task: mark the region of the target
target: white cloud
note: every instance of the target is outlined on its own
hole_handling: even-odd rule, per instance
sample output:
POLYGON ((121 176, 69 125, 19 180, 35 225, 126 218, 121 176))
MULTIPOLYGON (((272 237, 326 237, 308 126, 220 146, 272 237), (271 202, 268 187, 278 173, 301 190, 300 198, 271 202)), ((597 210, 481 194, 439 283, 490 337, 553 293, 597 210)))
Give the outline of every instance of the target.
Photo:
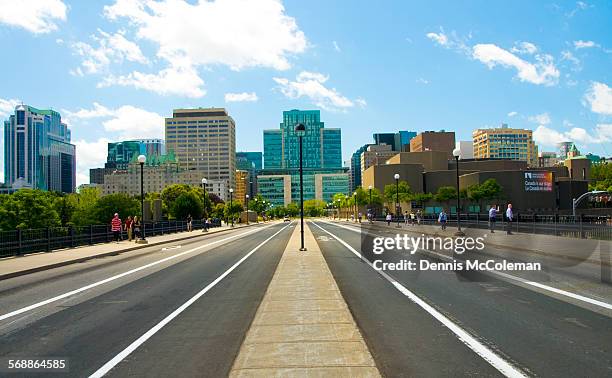
POLYGON ((598 144, 612 142, 612 124, 597 124, 594 130, 590 132, 583 128, 578 127, 574 127, 567 131, 561 132, 543 125, 538 126, 533 133, 534 142, 546 146, 554 146, 561 142, 570 141, 584 145, 591 144, 598 144))
POLYGON ((426 34, 426 36, 437 43, 442 46, 446 46, 450 43, 449 42, 447 35, 442 31, 440 33, 436 33, 432 32, 426 34))
POLYGON ((103 79, 98 85, 98 87, 106 87, 114 85, 130 87, 151 91, 161 95, 176 95, 194 98, 199 98, 204 96, 206 92, 203 88, 204 82, 198 74, 197 70, 189 63, 180 64, 176 63, 154 74, 145 73, 138 71, 134 71, 130 74, 117 76, 111 75, 103 79))
POLYGON ((355 100, 355 104, 356 102, 361 108, 365 108, 367 105, 367 101, 364 99, 360 97, 355 100))
POLYGON ((573 42, 574 46, 575 49, 579 49, 588 48, 598 47, 598 46, 595 42, 591 41, 588 41, 578 40, 573 42))
POLYGON ((513 117, 517 115, 518 113, 516 111, 512 111, 508 113, 507 116, 509 117, 513 117))
POLYGON ((612 115, 612 89, 607 85, 603 83, 597 82, 593 82, 584 97, 585 102, 590 106, 591 111, 600 114, 608 115, 612 115))
POLYGON ((425 85, 429 84, 429 81, 426 79, 422 78, 418 78, 417 80, 416 78, 416 83, 421 84, 425 84, 425 85))
POLYGON ((281 92, 287 97, 293 99, 297 99, 303 97, 307 97, 312 101, 314 105, 326 110, 340 110, 349 108, 354 106, 354 102, 343 96, 334 88, 327 88, 324 84, 328 81, 329 77, 320 73, 302 71, 297 76, 295 81, 291 81, 285 78, 272 78, 279 86, 281 92))
POLYGON ((0 120, 2 120, 7 117, 14 112, 15 107, 22 102, 16 99, 4 99, 0 98, 0 120))
POLYGON ((480 61, 486 65, 491 69, 497 65, 513 68, 517 70, 517 76, 519 80, 538 85, 555 85, 558 81, 560 75, 559 71, 555 66, 552 56, 545 54, 535 54, 536 61, 532 63, 520 58, 508 51, 493 44, 478 44, 473 47, 472 57, 480 61))
POLYGON ((269 67, 279 70, 290 69, 289 57, 294 54, 302 53, 307 48, 307 40, 293 17, 286 15, 284 7, 279 0, 263 0, 259 1, 235 0, 202 1, 194 3, 183 0, 116 0, 114 4, 104 7, 105 16, 111 20, 127 18, 136 29, 138 37, 156 43, 159 47, 157 55, 171 62, 177 57, 187 57, 195 66, 221 64, 237 70, 249 67, 269 67))
POLYGON ((337 42, 338 41, 333 41, 333 45, 336 52, 341 52, 341 50, 337 42))
POLYGON ((511 48, 511 51, 515 53, 526 54, 532 54, 537 53, 538 49, 536 45, 530 42, 528 42, 522 41, 524 42, 519 42, 515 44, 515 46, 511 48))
POLYGON ((548 113, 544 112, 546 113, 544 113, 529 117, 528 120, 539 125, 547 125, 551 123, 551 119, 548 113))
POLYGON ((75 53, 84 58, 79 69, 72 71, 77 75, 81 76, 85 73, 92 74, 99 73, 106 70, 111 62, 120 63, 126 60, 146 64, 150 62, 146 58, 137 44, 127 39, 122 32, 111 34, 98 29, 98 35, 93 35, 92 39, 97 42, 98 46, 96 47, 84 42, 77 42, 71 45, 75 53))
POLYGON ((159 138, 163 139, 164 131, 164 118, 159 114, 129 105, 125 105, 114 110, 112 118, 102 123, 105 131, 118 134, 119 139, 126 140, 132 139, 155 138, 159 138))
POLYGON ((227 102, 254 102, 258 101, 258 97, 256 93, 254 92, 249 93, 245 92, 241 92, 243 93, 226 93, 224 97, 226 103, 227 102))
POLYGON ((72 120, 75 119, 89 119, 94 118, 109 117, 114 114, 112 110, 94 101, 93 105, 93 109, 86 109, 82 108, 76 111, 62 110, 63 118, 72 120))
POLYGON ((580 71, 582 68, 581 61, 570 52, 570 51, 565 50, 561 52, 561 60, 572 62, 573 66, 572 70, 576 71, 580 71))
POLYGON ((83 184, 89 183, 89 168, 103 167, 106 161, 108 148, 106 147, 111 140, 106 138, 99 138, 97 141, 90 142, 83 140, 84 139, 73 141, 76 146, 76 174, 77 186, 83 184))
POLYGON ((60 0, 0 0, 0 23, 22 28, 30 32, 38 34, 48 33, 58 29, 56 21, 66 21, 67 6, 60 0))

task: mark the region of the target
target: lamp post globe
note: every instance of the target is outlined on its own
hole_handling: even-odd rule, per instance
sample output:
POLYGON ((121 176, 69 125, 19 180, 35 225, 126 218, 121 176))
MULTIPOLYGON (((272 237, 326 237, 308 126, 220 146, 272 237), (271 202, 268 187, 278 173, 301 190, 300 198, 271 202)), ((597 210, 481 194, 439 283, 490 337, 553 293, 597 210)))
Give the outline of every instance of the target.
POLYGON ((233 188, 229 188, 230 200, 230 204, 228 213, 229 213, 231 220, 231 227, 234 227, 233 214, 232 198, 233 192, 234 191, 233 188))
POLYGON ((144 165, 146 161, 146 156, 141 154, 137 158, 137 160, 140 165, 140 181, 141 203, 141 220, 140 218, 141 226, 141 237, 138 243, 147 244, 145 233, 144 212, 144 165))
POLYGON ((300 192, 300 226, 301 246, 300 251, 306 251, 304 244, 304 217, 303 194, 303 137, 306 133, 306 129, 305 125, 301 123, 297 123, 295 127, 295 132, 298 137, 299 141, 299 170, 300 192))
POLYGON ((249 198, 250 198, 249 194, 246 194, 246 202, 245 200, 246 206, 246 224, 249 225, 249 198))
POLYGON ((456 173, 456 194, 457 202, 456 206, 457 226, 457 230, 454 236, 465 236, 464 232, 461 230, 460 207, 460 200, 459 177, 459 161, 461 157, 461 151, 458 147, 453 150, 453 156, 455 157, 456 173))
POLYGON ((397 226, 399 229, 400 225, 400 215, 399 194, 399 181, 400 177, 399 173, 395 173, 394 176, 395 181, 396 185, 396 205, 395 203, 396 208, 397 226))

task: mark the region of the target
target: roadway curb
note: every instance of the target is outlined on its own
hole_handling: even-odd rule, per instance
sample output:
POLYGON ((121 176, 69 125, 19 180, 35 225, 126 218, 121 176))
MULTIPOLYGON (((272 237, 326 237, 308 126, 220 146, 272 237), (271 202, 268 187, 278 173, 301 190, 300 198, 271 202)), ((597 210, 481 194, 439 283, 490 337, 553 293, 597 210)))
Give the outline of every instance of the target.
MULTIPOLYGON (((504 248, 512 250, 536 254, 548 257, 553 257, 576 262, 586 262, 594 265, 612 267, 612 263, 606 261, 602 261, 589 258, 583 259, 572 256, 560 255, 548 253, 544 251, 532 249, 511 246, 487 242, 487 244, 495 247, 504 248)), ((456 237, 453 235, 449 235, 413 230, 407 230, 402 228, 405 232, 418 233, 429 236, 442 237, 456 237)), ((389 227, 373 224, 376 227, 382 229, 389 229, 389 227)), ((501 257, 494 254, 480 251, 482 253, 494 257, 501 257)), ((334 221, 334 223, 343 224, 342 222, 334 221)), ((347 223, 352 224, 352 221, 347 223)), ((394 227, 391 229, 398 229, 394 227)))
MULTIPOLYGON (((253 225, 245 225, 209 233, 202 233, 198 235, 192 235, 170 240, 162 241, 135 246, 118 251, 105 252, 100 254, 69 260, 20 271, 0 275, 0 281, 16 277, 43 271, 74 264, 98 258, 118 255, 123 253, 155 246, 172 243, 178 241, 183 241, 213 234, 219 234, 238 229, 250 227, 253 225)), ((25 258, 29 255, 25 255, 14 258, 25 258)), ((44 253, 54 253, 53 252, 41 252, 44 253)))

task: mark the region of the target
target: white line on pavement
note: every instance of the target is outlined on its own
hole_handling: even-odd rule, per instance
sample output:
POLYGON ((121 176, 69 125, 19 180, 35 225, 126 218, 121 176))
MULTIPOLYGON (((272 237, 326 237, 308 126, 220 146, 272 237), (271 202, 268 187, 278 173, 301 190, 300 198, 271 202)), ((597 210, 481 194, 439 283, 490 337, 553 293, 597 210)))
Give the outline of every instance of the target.
POLYGON ((243 262, 266 243, 288 227, 292 223, 290 223, 262 242, 249 252, 237 262, 203 289, 153 327, 105 364, 90 376, 90 378, 95 378, 102 377, 156 333, 216 285, 224 278, 239 266, 243 262))
MULTIPOLYGON (((500 356, 495 353, 490 349, 434 308, 394 279, 382 270, 376 270, 371 263, 367 259, 362 261, 366 262, 376 272, 380 274, 399 291, 422 308, 454 333, 461 341, 495 368, 507 377, 525 377, 527 376, 500 356)), ((350 251, 361 258, 361 254, 353 248, 346 242, 320 226, 316 222, 311 222, 317 227, 331 236, 343 245, 350 251)))
MULTIPOLYGON (((612 304, 574 293, 525 279, 505 273, 496 271, 487 271, 486 273, 497 275, 512 280, 547 291, 571 298, 600 307, 610 310, 612 310, 612 304)), ((443 254, 427 249, 420 249, 429 253, 448 260, 453 260, 452 258, 443 254)), ((320 222, 343 228, 355 232, 360 233, 360 230, 342 225, 322 221, 320 222)))
POLYGON ((4 320, 23 313, 57 301, 74 295, 107 283, 132 274, 151 267, 180 257, 190 253, 204 248, 213 245, 221 243, 256 232, 260 231, 261 229, 270 227, 273 225, 269 225, 261 228, 257 228, 253 230, 228 237, 202 245, 180 253, 139 267, 110 277, 105 279, 82 287, 33 304, 8 313, 0 316, 0 321, 4 320))

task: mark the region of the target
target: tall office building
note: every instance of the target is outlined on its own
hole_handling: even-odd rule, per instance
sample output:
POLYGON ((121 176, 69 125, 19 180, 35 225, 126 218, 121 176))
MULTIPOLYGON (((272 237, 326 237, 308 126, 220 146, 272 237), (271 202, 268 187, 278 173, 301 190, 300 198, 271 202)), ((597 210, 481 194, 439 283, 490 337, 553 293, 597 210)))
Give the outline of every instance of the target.
POLYGON ((502 124, 501 128, 482 129, 478 129, 473 132, 473 142, 474 158, 478 159, 487 158, 494 158, 514 160, 526 161, 530 167, 538 167, 538 149, 533 140, 532 135, 532 130, 508 128, 507 124, 502 124))
POLYGON ((44 109, 39 109, 26 105, 18 105, 14 112, 4 124, 4 164, 5 182, 15 188, 25 187, 70 193, 75 191, 76 183, 76 150, 75 145, 71 144, 71 134, 66 124, 62 122, 60 114, 54 110, 44 109))
POLYGON ((455 132, 447 132, 443 130, 438 132, 432 131, 426 131, 419 134, 410 140, 410 152, 435 151, 442 151, 447 153, 449 160, 453 158, 452 152, 455 147, 455 132))
MULTIPOLYGON (((390 145, 384 144, 377 145, 369 145, 366 150, 361 153, 360 160, 360 168, 362 173, 371 166, 376 165, 385 164, 388 159, 394 156, 400 152, 394 151, 390 145)), ((359 186, 363 186, 363 182, 359 182, 359 186)))
POLYGON ((246 189, 248 194, 252 196, 256 193, 257 181, 257 176, 259 172, 263 167, 263 156, 262 152, 250 151, 252 152, 236 152, 236 170, 242 170, 248 172, 248 177, 244 180, 248 180, 246 189))
POLYGON ((377 133, 373 134, 374 143, 379 145, 384 144, 390 145, 393 151, 402 152, 409 152, 410 148, 410 140, 418 134, 416 132, 408 131, 399 131, 396 133, 377 133))
POLYGON ((335 192, 348 194, 349 188, 349 176, 346 168, 342 168, 341 145, 341 130, 336 128, 325 129, 318 110, 292 110, 283 112, 283 120, 279 129, 271 130, 264 130, 264 168, 258 176, 258 192, 274 204, 283 205, 299 201, 299 139, 295 132, 295 125, 302 122, 306 129, 303 140, 304 194, 304 200, 315 199, 330 201, 335 192))
POLYGON ((235 122, 224 108, 196 108, 192 109, 174 109, 172 118, 166 118, 165 123, 166 147, 167 151, 173 151, 177 158, 181 169, 191 170, 200 172, 209 182, 208 188, 224 200, 229 200, 229 188, 235 188, 236 154, 235 129, 235 122))
POLYGON ((461 155, 461 159, 473 159, 474 157, 473 141, 457 141, 456 144, 455 148, 460 150, 461 155))
POLYGON ((361 172, 362 174, 361 165, 361 155, 371 144, 366 144, 357 149, 351 156, 349 176, 350 180, 350 191, 353 192, 357 187, 361 186, 361 172))
POLYGON ((264 130, 264 169, 295 168, 299 167, 299 158, 298 139, 295 132, 295 124, 302 123, 306 128, 306 133, 303 138, 304 154, 303 164, 304 168, 337 168, 342 167, 341 145, 341 131, 337 128, 324 129, 324 122, 320 122, 320 110, 292 110, 283 112, 283 121, 280 125, 280 129, 270 130, 264 130))

